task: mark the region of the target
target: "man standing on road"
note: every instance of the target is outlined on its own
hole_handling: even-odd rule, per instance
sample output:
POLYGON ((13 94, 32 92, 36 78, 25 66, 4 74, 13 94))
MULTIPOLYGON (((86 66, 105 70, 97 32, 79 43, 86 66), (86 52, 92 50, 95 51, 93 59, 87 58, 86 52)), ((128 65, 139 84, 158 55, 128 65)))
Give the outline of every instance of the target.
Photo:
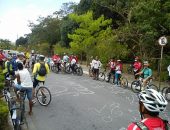
POLYGON ((170 130, 165 127, 168 125, 166 121, 165 121, 159 117, 159 113, 164 111, 165 110, 168 103, 165 99, 160 93, 155 90, 151 89, 147 89, 144 91, 140 92, 138 96, 139 100, 139 110, 141 117, 141 121, 132 123, 128 126, 127 130, 170 130))
POLYGON ((45 56, 44 55, 40 55, 39 58, 39 62, 34 65, 33 72, 34 79, 33 84, 33 95, 35 98, 35 89, 37 86, 39 82, 43 82, 44 85, 46 77, 46 76, 49 72, 49 68, 48 64, 44 62, 45 56))
POLYGON ((115 77, 115 70, 116 64, 113 57, 112 59, 111 57, 111 59, 108 64, 108 65, 110 69, 110 71, 108 77, 108 81, 106 82, 109 82, 112 75, 115 77))
MULTIPOLYGON (((33 86, 31 78, 29 71, 25 68, 24 67, 22 63, 18 63, 17 65, 18 71, 16 73, 16 80, 14 81, 15 85, 14 86, 17 92, 19 90, 26 91, 26 94, 29 101, 29 110, 28 114, 31 115, 32 113, 32 90, 33 86)), ((18 95, 17 98, 19 99, 18 95)))
POLYGON ((92 79, 97 80, 98 80, 99 73, 99 69, 102 65, 98 58, 98 57, 97 55, 94 61, 93 59, 92 65, 94 69, 94 78, 92 79))

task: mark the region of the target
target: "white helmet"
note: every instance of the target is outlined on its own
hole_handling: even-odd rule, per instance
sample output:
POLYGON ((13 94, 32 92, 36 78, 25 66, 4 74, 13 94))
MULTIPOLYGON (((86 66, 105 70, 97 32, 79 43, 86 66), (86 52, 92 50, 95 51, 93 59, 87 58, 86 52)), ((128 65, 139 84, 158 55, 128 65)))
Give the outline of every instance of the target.
POLYGON ((139 93, 138 98, 139 96, 139 99, 143 104, 148 111, 155 112, 160 112, 164 111, 168 103, 165 99, 160 93, 153 89, 147 89, 139 93))

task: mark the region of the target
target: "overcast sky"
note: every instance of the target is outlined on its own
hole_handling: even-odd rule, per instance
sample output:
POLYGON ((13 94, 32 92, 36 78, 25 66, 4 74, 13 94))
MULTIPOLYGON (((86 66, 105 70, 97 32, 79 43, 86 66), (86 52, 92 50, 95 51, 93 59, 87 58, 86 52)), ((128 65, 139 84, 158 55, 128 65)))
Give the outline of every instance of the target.
POLYGON ((78 2, 81 0, 0 0, 0 38, 4 39, 8 39, 13 42, 15 42, 17 38, 17 36, 19 37, 31 32, 28 26, 28 20, 33 21, 35 21, 39 16, 43 16, 52 15, 52 13, 60 9, 62 5, 62 3, 70 2, 70 1, 79 3, 78 2))

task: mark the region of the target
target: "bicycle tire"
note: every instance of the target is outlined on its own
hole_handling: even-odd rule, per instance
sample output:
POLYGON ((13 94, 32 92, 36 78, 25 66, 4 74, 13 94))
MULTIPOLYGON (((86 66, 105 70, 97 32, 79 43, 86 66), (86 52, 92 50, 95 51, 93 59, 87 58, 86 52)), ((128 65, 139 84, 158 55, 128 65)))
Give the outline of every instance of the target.
POLYGON ((165 96, 166 100, 170 101, 170 87, 168 88, 167 88, 165 92, 165 96))
POLYGON ((127 78, 123 77, 121 77, 120 82, 120 86, 124 88, 127 88, 128 86, 128 82, 127 78))
POLYGON ((153 84, 149 84, 148 87, 149 89, 153 89, 157 91, 158 91, 158 87, 157 86, 153 84))
POLYGON ((98 76, 98 78, 100 81, 104 81, 105 79, 105 74, 102 72, 100 72, 98 76))
POLYGON ((52 99, 51 93, 49 89, 46 87, 43 86, 39 87, 36 93, 36 97, 38 101, 40 104, 40 105, 44 106, 48 106, 50 103, 52 99), (43 94, 45 95, 42 95, 41 90, 42 89, 47 90, 44 92, 47 92, 43 94), (45 98, 46 100, 44 103, 45 98), (47 99, 48 97, 48 101, 47 99), (45 97, 44 98, 44 96, 45 96, 45 97))
POLYGON ((161 92, 161 93, 165 98, 165 95, 166 89, 169 87, 164 87, 161 92))
POLYGON ((142 87, 140 82, 138 81, 133 81, 131 84, 131 90, 135 93, 139 93, 141 91, 141 87, 142 87))
POLYGON ((83 74, 83 69, 80 67, 79 66, 76 70, 78 76, 82 76, 83 74))
POLYGON ((65 72, 69 74, 73 73, 72 72, 72 70, 70 66, 68 66, 65 68, 65 72))

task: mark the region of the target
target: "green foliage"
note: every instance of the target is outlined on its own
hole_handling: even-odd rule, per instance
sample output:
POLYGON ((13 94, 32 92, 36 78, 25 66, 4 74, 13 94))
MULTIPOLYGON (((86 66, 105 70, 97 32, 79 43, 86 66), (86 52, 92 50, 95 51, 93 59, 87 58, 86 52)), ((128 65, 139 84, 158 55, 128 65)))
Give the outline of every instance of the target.
POLYGON ((68 53, 69 54, 70 53, 70 49, 66 48, 67 47, 63 47, 59 44, 56 44, 54 47, 54 53, 56 54, 63 55, 64 53, 68 53))
POLYGON ((9 111, 8 113, 8 108, 6 103, 0 99, 0 125, 1 123, 0 128, 1 130, 5 130, 7 126, 8 120, 8 115, 9 111))

